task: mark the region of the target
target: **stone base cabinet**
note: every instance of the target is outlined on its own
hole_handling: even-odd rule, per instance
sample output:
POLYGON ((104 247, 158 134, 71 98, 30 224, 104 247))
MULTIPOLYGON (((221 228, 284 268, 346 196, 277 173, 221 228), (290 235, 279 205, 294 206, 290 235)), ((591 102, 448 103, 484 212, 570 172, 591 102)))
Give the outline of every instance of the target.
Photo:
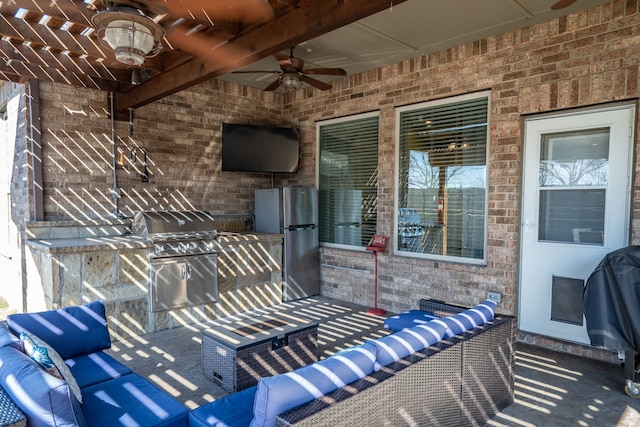
POLYGON ((283 236, 279 234, 240 232, 220 232, 214 250, 217 254, 217 277, 218 301, 156 311, 152 310, 151 298, 150 243, 125 231, 130 225, 124 223, 85 224, 69 221, 30 223, 30 239, 26 243, 32 259, 28 269, 28 312, 41 311, 77 305, 98 300, 104 301, 109 316, 111 332, 115 339, 124 339, 198 322, 203 322, 260 307, 267 307, 282 302, 282 252, 283 236))

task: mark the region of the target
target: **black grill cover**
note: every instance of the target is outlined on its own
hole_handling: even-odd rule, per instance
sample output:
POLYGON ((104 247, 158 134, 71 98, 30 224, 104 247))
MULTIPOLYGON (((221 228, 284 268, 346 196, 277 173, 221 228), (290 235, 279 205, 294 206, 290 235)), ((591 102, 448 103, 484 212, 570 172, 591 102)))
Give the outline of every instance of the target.
POLYGON ((587 330, 592 345, 617 350, 640 350, 640 246, 631 246, 608 253, 592 273, 586 283, 584 293, 584 313, 586 318, 587 330))

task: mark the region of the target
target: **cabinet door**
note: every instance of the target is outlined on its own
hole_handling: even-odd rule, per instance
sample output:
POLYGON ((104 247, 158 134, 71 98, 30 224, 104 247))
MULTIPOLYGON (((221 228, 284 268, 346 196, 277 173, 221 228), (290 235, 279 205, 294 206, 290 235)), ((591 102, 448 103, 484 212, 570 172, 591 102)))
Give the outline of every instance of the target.
POLYGON ((152 310, 155 311, 183 306, 187 304, 187 282, 188 266, 187 262, 168 259, 166 260, 157 260, 152 263, 152 293, 151 297, 152 303, 152 310))
POLYGON ((217 301, 218 294, 217 277, 217 258, 215 254, 209 254, 205 255, 193 256, 187 258, 187 298, 190 303, 194 305, 203 304, 217 301))

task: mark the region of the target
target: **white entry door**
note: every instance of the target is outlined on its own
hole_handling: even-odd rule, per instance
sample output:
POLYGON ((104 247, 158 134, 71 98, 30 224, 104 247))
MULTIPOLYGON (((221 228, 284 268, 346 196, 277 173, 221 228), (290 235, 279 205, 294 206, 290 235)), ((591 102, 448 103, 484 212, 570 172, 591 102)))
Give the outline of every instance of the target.
POLYGON ((631 183, 632 142, 635 107, 628 104, 609 108, 550 117, 527 119, 525 123, 525 140, 522 211, 519 310, 519 328, 524 331, 569 341, 589 344, 582 309, 582 296, 584 284, 595 267, 607 253, 628 245, 631 183))

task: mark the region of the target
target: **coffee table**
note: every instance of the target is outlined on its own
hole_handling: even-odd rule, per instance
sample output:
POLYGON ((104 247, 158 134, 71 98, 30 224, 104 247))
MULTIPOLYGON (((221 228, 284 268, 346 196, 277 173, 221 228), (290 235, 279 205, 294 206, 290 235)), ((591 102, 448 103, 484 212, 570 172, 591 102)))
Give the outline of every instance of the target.
POLYGON ((220 320, 219 325, 202 331, 202 367, 204 375, 230 392, 235 392, 257 384, 259 378, 284 373, 317 361, 317 323, 293 316, 271 313, 245 316, 240 319, 234 317, 220 320))

